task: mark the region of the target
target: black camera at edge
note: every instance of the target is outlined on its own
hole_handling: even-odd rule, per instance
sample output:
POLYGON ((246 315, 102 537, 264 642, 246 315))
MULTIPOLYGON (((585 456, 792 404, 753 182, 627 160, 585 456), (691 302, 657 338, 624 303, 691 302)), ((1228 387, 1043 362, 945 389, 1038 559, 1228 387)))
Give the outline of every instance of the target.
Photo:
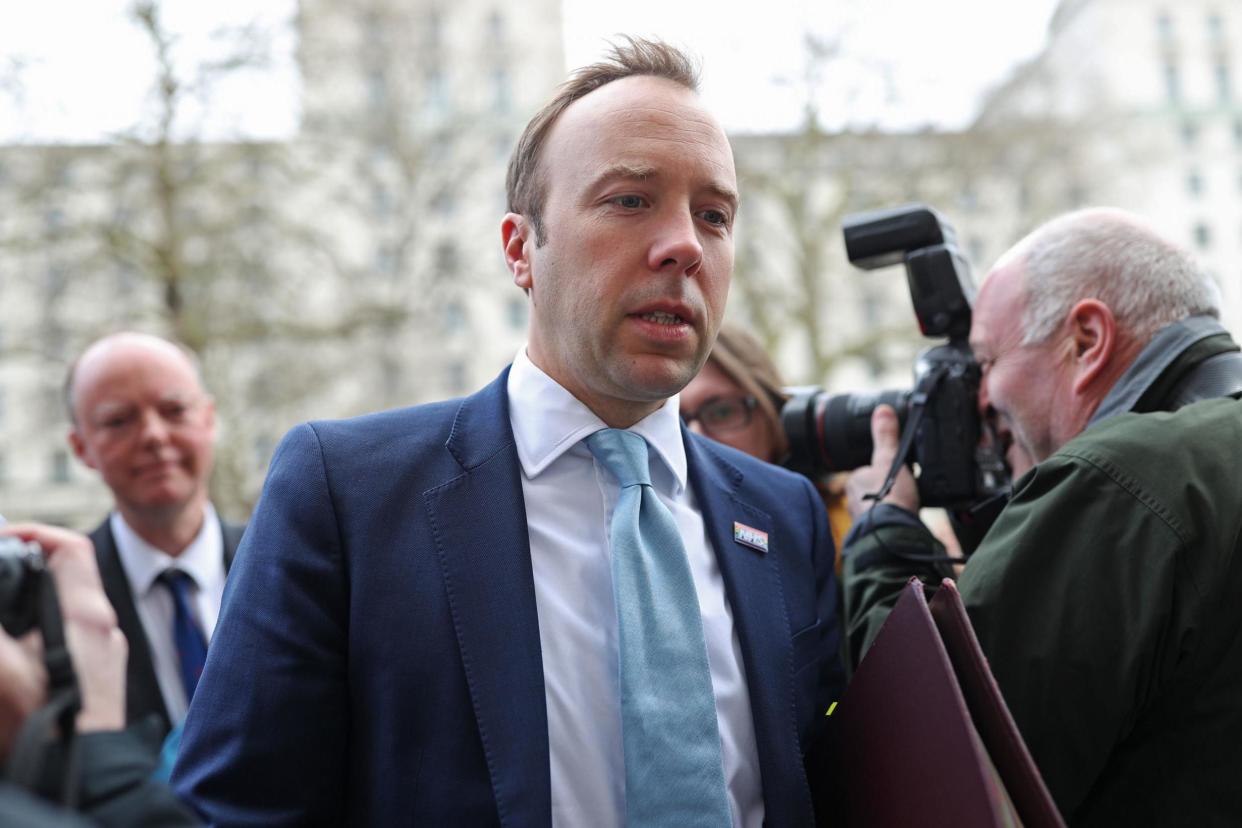
POLYGON ((848 215, 842 224, 849 261, 867 270, 904 262, 913 307, 922 333, 929 337, 948 337, 948 341, 921 351, 915 364, 913 389, 831 394, 817 387, 797 393, 783 406, 782 422, 790 443, 790 467, 809 475, 851 470, 870 463, 872 450, 869 418, 877 405, 886 404, 895 408, 904 433, 913 413, 921 409, 907 460, 915 463, 921 504, 964 513, 1008 490, 1008 475, 1000 455, 979 443, 984 426, 977 403, 981 373, 967 342, 975 289, 968 262, 957 247, 954 230, 933 208, 916 204, 891 209, 848 215))
POLYGON ((0 624, 11 637, 18 637, 39 625, 43 591, 50 580, 42 550, 37 543, 24 541, 14 537, 0 537, 0 624))

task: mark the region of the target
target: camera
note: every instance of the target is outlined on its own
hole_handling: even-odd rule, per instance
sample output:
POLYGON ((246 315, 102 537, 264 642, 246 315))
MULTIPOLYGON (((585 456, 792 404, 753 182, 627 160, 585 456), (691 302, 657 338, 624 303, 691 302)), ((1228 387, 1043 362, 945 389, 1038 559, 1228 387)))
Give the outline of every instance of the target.
POLYGON ((15 537, 0 537, 0 624, 9 635, 17 637, 39 625, 43 590, 51 587, 42 551, 37 543, 24 541, 15 537))
POLYGON ((901 462, 915 463, 921 504, 946 508, 959 519, 968 518, 972 510, 1007 494, 1009 480, 1002 457, 982 438, 985 428, 977 403, 981 372, 968 344, 974 288, 968 262, 957 247, 954 229, 931 207, 918 204, 845 216, 843 228, 847 256, 852 263, 867 270, 903 263, 918 325, 923 336, 948 340, 922 351, 915 362, 913 389, 830 395, 818 387, 798 392, 783 406, 782 421, 791 445, 791 467, 811 475, 855 469, 870 462, 872 451, 870 420, 876 405, 887 404, 896 409, 902 430, 902 442, 890 478, 895 476, 901 462))

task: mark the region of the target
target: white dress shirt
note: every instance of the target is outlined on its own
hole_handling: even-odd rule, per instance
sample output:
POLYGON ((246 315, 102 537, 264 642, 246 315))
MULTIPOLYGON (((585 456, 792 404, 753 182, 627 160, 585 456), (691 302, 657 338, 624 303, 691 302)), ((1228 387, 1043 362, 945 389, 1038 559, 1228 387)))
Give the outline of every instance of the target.
MULTIPOLYGON (((553 826, 623 826, 625 821, 624 776, 618 669, 618 624, 612 587, 608 528, 620 489, 616 480, 593 456, 581 441, 607 424, 530 361, 524 350, 516 357, 507 382, 511 424, 520 461, 538 615, 549 731, 553 826)), ((763 819, 762 791, 754 729, 742 657, 720 570, 687 478, 687 460, 680 429, 676 395, 661 408, 630 428, 650 444, 649 461, 654 490, 676 519, 687 553, 702 617, 722 745, 723 764, 734 827, 759 828, 763 819)))
MULTIPOLYGON (((120 557, 150 649, 156 678, 172 724, 176 726, 184 719, 188 707, 173 632, 174 604, 170 589, 155 581, 166 569, 177 569, 189 575, 194 582, 190 589, 197 618, 207 639, 211 637, 218 618, 225 580, 222 530, 214 508, 209 502, 205 508, 203 526, 188 547, 175 558, 150 545, 129 526, 118 511, 110 515, 110 524, 120 557)), ((141 646, 141 642, 130 642, 129 647, 141 646)))

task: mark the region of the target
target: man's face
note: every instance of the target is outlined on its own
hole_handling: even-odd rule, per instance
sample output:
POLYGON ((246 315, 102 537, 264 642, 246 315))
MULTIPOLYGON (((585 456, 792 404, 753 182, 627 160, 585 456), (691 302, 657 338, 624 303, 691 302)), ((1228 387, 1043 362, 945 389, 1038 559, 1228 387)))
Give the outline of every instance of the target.
POLYGON ((97 470, 113 493, 121 512, 140 515, 168 514, 205 501, 212 464, 215 435, 214 404, 204 391, 186 357, 169 344, 130 337, 106 342, 86 352, 75 371, 74 406, 76 421, 69 440, 77 456, 89 467, 97 470))
POLYGON ((983 372, 979 403, 982 412, 990 407, 995 412, 998 432, 1014 475, 1019 476, 1033 465, 1047 458, 1075 434, 1066 432, 1075 404, 1071 395, 1072 375, 1064 330, 1059 329, 1043 343, 1020 345, 1023 335, 1022 317, 1026 306, 1025 275, 1022 261, 1019 257, 1002 262, 984 283, 979 293, 973 313, 970 343, 983 372))
POLYGON ((701 107, 692 92, 664 78, 632 77, 610 83, 573 103, 554 125, 542 153, 539 174, 545 177, 544 244, 539 247, 526 217, 507 215, 503 229, 507 256, 517 284, 531 291, 532 306, 528 352, 530 359, 609 424, 625 427, 645 416, 686 385, 702 365, 712 345, 724 311, 733 260, 732 226, 736 209, 736 180, 731 150, 723 131, 701 107))

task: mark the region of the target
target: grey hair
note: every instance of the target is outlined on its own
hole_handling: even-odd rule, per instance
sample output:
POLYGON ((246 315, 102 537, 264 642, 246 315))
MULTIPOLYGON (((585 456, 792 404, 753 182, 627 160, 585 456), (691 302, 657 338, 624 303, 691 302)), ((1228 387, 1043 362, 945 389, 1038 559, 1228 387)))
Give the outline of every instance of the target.
POLYGON ((1090 208, 1060 216, 1037 229, 1022 243, 1027 299, 1023 322, 1023 345, 1042 343, 1054 334, 1077 302, 1093 297, 1109 307, 1121 328, 1138 341, 1145 344, 1162 327, 1192 315, 1220 316, 1220 290, 1190 252, 1159 236, 1129 213, 1114 209, 1090 208))

